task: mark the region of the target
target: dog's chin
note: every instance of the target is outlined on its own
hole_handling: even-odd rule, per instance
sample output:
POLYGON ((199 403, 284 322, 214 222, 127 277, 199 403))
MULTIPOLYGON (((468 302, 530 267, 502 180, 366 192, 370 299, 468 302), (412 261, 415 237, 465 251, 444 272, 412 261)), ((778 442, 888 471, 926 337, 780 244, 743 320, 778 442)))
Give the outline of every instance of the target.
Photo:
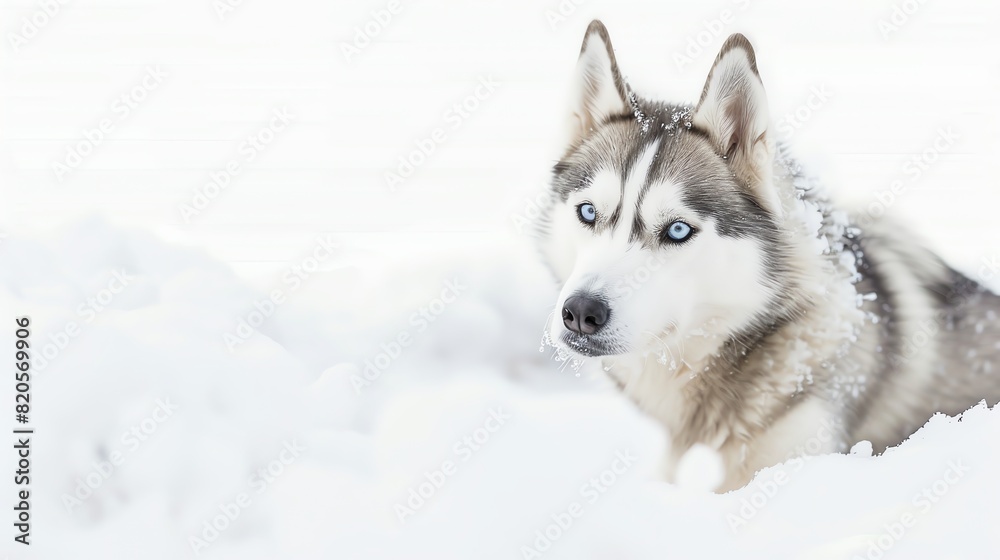
POLYGON ((583 357, 596 357, 609 356, 621 354, 620 346, 604 339, 591 335, 583 335, 568 331, 564 331, 559 339, 561 347, 567 350, 571 353, 583 357))

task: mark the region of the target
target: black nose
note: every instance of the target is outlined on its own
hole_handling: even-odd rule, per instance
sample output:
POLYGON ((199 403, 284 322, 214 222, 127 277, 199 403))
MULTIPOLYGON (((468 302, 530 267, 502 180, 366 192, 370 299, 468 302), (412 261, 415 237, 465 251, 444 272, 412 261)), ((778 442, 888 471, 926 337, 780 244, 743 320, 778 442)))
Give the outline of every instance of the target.
POLYGON ((567 328, 575 333, 588 335, 599 331, 607 321, 610 312, 606 304, 590 296, 571 296, 565 301, 562 313, 564 324, 567 328))

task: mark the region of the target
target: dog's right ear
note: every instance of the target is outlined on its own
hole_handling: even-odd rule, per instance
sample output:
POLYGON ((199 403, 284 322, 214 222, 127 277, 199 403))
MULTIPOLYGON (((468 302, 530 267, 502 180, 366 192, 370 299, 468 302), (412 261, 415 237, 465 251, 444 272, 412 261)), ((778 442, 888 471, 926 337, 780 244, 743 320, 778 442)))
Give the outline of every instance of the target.
POLYGON ((769 120, 767 99, 757 67, 755 51, 746 37, 738 33, 730 36, 724 43, 709 74, 700 99, 692 117, 694 127, 706 133, 720 155, 724 157, 735 176, 760 205, 777 215, 781 215, 782 207, 778 192, 772 186, 770 181, 774 155, 769 138, 769 120))
POLYGON ((584 39, 574 78, 571 105, 572 111, 568 125, 568 145, 575 145, 611 116, 627 114, 628 107, 626 86, 621 77, 607 30, 601 21, 595 19, 589 25, 584 39))

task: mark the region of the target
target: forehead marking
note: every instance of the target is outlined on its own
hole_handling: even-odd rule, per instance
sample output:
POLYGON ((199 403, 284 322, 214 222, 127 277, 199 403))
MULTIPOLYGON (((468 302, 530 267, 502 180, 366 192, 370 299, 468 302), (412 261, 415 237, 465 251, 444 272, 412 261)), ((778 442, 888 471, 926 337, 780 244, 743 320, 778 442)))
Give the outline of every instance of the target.
MULTIPOLYGON (((633 227, 635 218, 639 216, 638 210, 642 195, 651 176, 659 150, 660 139, 658 138, 651 143, 645 146, 636 161, 627 172, 627 176, 622 180, 622 193, 620 201, 611 220, 612 230, 616 229, 624 211, 631 212, 633 227)), ((629 215, 625 214, 627 220, 629 215)))
POLYGON ((657 139, 655 156, 661 159, 658 167, 656 161, 654 160, 647 171, 645 181, 638 195, 635 205, 635 212, 629 239, 629 241, 634 242, 640 240, 645 229, 646 225, 641 209, 646 196, 653 184, 658 180, 662 179, 659 172, 664 163, 662 159, 666 150, 661 149, 663 147, 657 139))

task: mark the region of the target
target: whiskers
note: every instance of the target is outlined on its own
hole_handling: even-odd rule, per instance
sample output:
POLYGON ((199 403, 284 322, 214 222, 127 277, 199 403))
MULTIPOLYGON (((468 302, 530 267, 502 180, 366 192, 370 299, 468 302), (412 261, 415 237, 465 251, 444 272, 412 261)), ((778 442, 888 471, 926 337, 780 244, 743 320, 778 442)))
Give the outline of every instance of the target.
POLYGON ((551 347, 553 350, 549 359, 561 364, 558 370, 563 371, 569 366, 579 378, 580 371, 586 361, 585 359, 580 359, 572 355, 569 351, 552 339, 549 328, 556 312, 556 307, 554 304, 551 311, 548 314, 542 330, 542 336, 539 349, 539 352, 544 352, 546 347, 551 347))
MULTIPOLYGON (((656 340, 659 344, 660 348, 657 363, 668 366, 676 375, 681 371, 679 364, 691 368, 684 358, 685 351, 683 346, 684 340, 680 337, 677 346, 678 352, 676 358, 670 345, 654 332, 645 329, 642 334, 647 335, 656 340)), ((675 322, 671 321, 666 329, 674 332, 678 332, 678 326, 675 322)))

